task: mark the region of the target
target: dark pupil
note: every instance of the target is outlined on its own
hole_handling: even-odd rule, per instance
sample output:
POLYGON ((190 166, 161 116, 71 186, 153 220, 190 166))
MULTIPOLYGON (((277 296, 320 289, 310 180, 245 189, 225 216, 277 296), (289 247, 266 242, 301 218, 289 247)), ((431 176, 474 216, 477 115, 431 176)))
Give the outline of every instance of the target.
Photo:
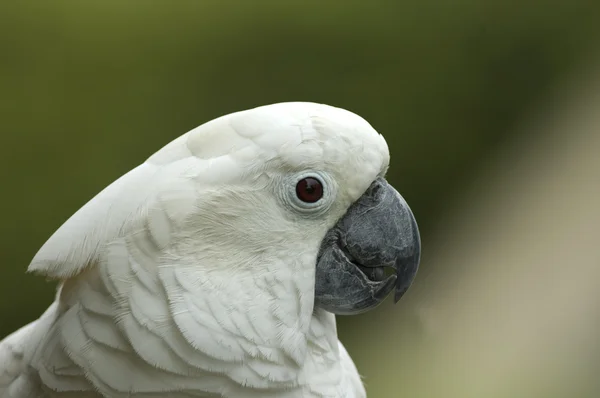
POLYGON ((323 193, 321 184, 318 180, 314 178, 309 177, 303 179, 297 184, 296 191, 298 198, 304 202, 313 203, 317 201, 321 198, 323 193))

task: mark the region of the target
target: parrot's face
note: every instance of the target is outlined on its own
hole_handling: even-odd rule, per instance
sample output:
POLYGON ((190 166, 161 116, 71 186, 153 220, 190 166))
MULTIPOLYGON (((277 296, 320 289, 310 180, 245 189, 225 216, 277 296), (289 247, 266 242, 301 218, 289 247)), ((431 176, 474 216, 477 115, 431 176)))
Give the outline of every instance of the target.
MULTIPOLYGON (((388 147, 384 139, 362 118, 345 110, 317 104, 298 108, 296 104, 284 103, 237 113, 206 124, 189 133, 187 146, 194 155, 209 162, 209 167, 195 177, 202 192, 198 210, 188 223, 191 228, 182 230, 178 258, 193 258, 185 253, 196 253, 197 259, 208 271, 213 284, 235 286, 232 291, 253 302, 263 299, 268 301, 296 295, 330 312, 338 314, 354 314, 366 311, 379 304, 395 288, 396 301, 407 290, 417 271, 420 252, 419 234, 413 214, 399 193, 384 180, 389 161, 388 147)), ((154 161, 165 155, 158 152, 154 161)))
POLYGON ((230 114, 204 124, 174 140, 93 198, 56 231, 32 260, 29 270, 63 282, 47 318, 54 323, 33 363, 48 391, 99 391, 105 396, 212 396, 235 397, 365 396, 357 371, 337 339, 334 314, 357 314, 377 306, 394 289, 399 300, 417 273, 420 251, 419 233, 413 215, 403 198, 383 179, 390 160, 386 142, 363 118, 342 109, 311 103, 282 103, 230 114))

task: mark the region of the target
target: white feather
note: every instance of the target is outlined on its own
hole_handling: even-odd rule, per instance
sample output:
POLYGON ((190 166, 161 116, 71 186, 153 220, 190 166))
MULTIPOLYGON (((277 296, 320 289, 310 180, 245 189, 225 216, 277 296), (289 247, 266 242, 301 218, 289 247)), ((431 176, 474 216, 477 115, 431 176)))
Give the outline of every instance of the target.
POLYGON ((0 398, 53 397, 194 397, 366 397, 363 386, 350 358, 337 339, 334 316, 314 308, 314 264, 321 239, 378 175, 386 171, 390 159, 385 141, 364 119, 346 110, 310 103, 283 103, 231 114, 207 123, 179 137, 105 189, 66 221, 37 253, 28 270, 62 281, 56 301, 43 317, 0 342, 0 398), (308 170, 326 174, 330 183, 331 201, 317 218, 293 212, 285 198, 289 177, 308 170))

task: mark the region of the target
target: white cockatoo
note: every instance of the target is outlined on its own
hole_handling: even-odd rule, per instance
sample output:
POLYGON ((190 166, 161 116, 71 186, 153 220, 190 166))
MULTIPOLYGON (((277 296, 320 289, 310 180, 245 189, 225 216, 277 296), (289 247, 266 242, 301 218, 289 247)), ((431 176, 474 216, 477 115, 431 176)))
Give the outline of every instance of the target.
POLYGON ((383 179, 390 160, 386 141, 364 119, 346 110, 314 103, 281 103, 230 114, 208 122, 179 137, 102 191, 66 221, 37 253, 28 270, 61 282, 54 302, 41 317, 0 342, 0 398, 78 397, 228 397, 233 398, 366 397, 365 391, 355 365, 337 337, 335 314, 357 314, 375 307, 394 289, 396 302, 408 288, 417 272, 420 250, 418 228, 406 201, 383 179))

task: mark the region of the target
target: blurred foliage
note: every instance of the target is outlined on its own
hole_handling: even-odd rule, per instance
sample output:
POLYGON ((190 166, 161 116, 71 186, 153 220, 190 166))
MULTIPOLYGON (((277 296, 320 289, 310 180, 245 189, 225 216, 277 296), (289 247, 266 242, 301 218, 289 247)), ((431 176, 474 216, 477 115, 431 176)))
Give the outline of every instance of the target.
MULTIPOLYGON (((0 202, 6 211, 0 241, 0 337, 38 316, 51 301, 54 285, 24 273, 30 259, 57 227, 96 193, 172 139, 205 121, 229 112, 281 101, 315 101, 347 108, 366 118, 388 140, 393 160, 389 179, 404 194, 420 222, 427 257, 427 233, 486 157, 507 139, 507 133, 522 116, 581 64, 598 43, 600 3, 589 1, 497 1, 454 0, 348 2, 285 1, 203 1, 3 2, 0 7, 0 112, 1 116, 0 175, 4 185, 0 202)), ((360 360, 363 337, 358 333, 360 318, 341 319, 340 331, 360 360)))

